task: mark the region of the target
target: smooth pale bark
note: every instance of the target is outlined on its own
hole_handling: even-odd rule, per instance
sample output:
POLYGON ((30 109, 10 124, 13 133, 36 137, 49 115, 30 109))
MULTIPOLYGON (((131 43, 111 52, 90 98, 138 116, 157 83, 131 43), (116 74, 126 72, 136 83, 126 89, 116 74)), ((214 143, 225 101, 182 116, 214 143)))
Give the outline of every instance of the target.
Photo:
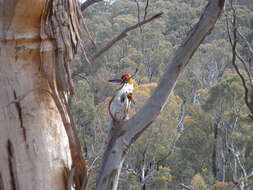
MULTIPOLYGON (((71 167, 71 159, 69 143, 61 117, 52 97, 49 93, 50 88, 46 79, 41 75, 40 64, 40 38, 41 14, 46 1, 44 0, 0 0, 0 153, 0 190, 64 190, 66 186, 64 176, 64 169, 71 167)), ((51 39, 43 39, 47 41, 49 51, 54 49, 51 39)))
POLYGON ((174 57, 168 65, 164 74, 161 78, 157 87, 147 102, 136 115, 126 122, 112 127, 110 136, 103 159, 101 170, 97 178, 97 190, 116 190, 120 173, 128 148, 154 120, 162 110, 167 101, 169 95, 175 85, 177 78, 189 61, 192 56, 206 36, 210 33, 221 13, 224 5, 224 0, 210 0, 203 13, 199 21, 190 32, 182 44, 175 53, 174 57))

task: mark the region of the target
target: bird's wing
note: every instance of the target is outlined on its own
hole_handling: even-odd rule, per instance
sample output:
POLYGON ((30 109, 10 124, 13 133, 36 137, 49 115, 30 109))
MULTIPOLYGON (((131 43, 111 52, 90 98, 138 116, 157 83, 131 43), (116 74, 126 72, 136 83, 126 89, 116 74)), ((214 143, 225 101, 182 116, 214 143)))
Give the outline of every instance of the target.
POLYGON ((110 110, 112 115, 115 119, 119 121, 123 120, 127 117, 129 106, 130 103, 126 93, 117 93, 113 99, 110 106, 110 110))

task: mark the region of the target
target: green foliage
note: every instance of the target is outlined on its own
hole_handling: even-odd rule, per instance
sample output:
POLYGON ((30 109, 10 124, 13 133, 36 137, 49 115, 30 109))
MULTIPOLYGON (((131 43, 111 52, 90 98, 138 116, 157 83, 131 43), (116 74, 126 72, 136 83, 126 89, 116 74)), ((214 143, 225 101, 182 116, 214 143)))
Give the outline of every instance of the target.
MULTIPOLYGON (((145 131, 131 148, 123 168, 119 183, 119 189, 124 190, 130 189, 135 190, 142 189, 141 172, 144 167, 146 179, 145 184, 146 190, 178 189, 178 184, 182 183, 194 186, 198 190, 225 190, 229 189, 233 190, 232 177, 236 173, 237 181, 241 180, 241 171, 239 167, 235 169, 229 166, 236 161, 226 146, 233 143, 236 148, 242 152, 241 161, 247 171, 252 171, 253 165, 253 137, 252 121, 248 116, 248 111, 244 101, 244 90, 240 79, 233 69, 231 62, 231 47, 227 38, 225 17, 222 16, 211 34, 199 48, 178 80, 173 93, 169 97, 168 102, 152 126, 145 131), (170 154, 175 138, 180 134, 180 136, 176 142, 174 151, 170 154), (218 168, 218 174, 214 176, 214 166, 218 168), (226 172, 223 180, 221 168, 226 172), (218 131, 215 137, 215 129, 217 125, 218 131), (222 162, 224 157, 226 163, 222 162)), ((101 153, 108 136, 108 125, 110 120, 108 112, 108 102, 119 86, 114 84, 109 84, 107 80, 120 76, 124 73, 134 73, 138 69, 135 79, 134 99, 136 103, 131 109, 131 115, 135 114, 144 104, 156 86, 158 81, 172 58, 174 52, 179 46, 189 30, 198 20, 207 1, 199 0, 157 0, 149 2, 147 18, 160 11, 164 12, 162 17, 130 32, 123 40, 119 41, 109 50, 85 68, 86 79, 79 80, 76 84, 76 101, 72 103, 72 110, 84 151, 89 165, 94 164, 90 177, 89 189, 94 189, 96 175, 101 159, 101 153)), ((132 0, 118 0, 110 2, 106 1, 95 4, 84 11, 85 22, 96 43, 96 47, 92 46, 88 36, 85 37, 87 55, 91 57, 127 27, 139 22, 136 1, 132 0)), ((239 29, 253 46, 253 5, 252 0, 241 0, 235 7, 237 9, 239 29)), ((239 39, 238 51, 248 60, 253 59, 245 44, 239 39)), ((140 11, 139 16, 142 21, 146 4, 146 0, 139 0, 140 11)), ((86 64, 83 56, 73 65, 86 64)), ((238 68, 243 70, 243 65, 237 60, 238 68)), ((242 71, 243 76, 247 75, 242 71)))
POLYGON ((89 85, 86 81, 82 81, 77 85, 78 91, 78 92, 76 95, 78 100, 73 104, 72 108, 75 114, 79 126, 84 126, 93 121, 95 117, 96 111, 94 104, 94 96, 89 85))
POLYGON ((207 111, 209 111, 215 108, 220 107, 220 109, 228 109, 232 107, 233 109, 234 105, 235 104, 240 103, 242 103, 237 100, 244 96, 244 92, 239 80, 237 80, 239 79, 234 77, 225 80, 215 85, 210 89, 209 96, 204 105, 203 104, 203 108, 207 111))
POLYGON ((154 173, 154 175, 150 185, 150 188, 155 189, 165 190, 167 189, 167 185, 170 181, 171 183, 172 177, 170 171, 170 169, 169 168, 160 166, 154 173))

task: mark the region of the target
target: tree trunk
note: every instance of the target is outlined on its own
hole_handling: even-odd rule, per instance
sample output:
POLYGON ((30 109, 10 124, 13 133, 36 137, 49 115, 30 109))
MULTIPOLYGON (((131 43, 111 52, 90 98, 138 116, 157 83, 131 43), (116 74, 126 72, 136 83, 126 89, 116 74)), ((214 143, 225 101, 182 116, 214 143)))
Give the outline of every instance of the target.
POLYGON ((217 143, 218 139, 218 125, 220 124, 216 123, 215 122, 213 131, 214 137, 213 147, 212 156, 212 170, 214 178, 215 179, 217 179, 217 172, 218 174, 217 169, 218 171, 217 166, 217 145, 218 141, 217 143))
POLYGON ((174 87, 177 79, 184 68, 188 64, 190 59, 206 36, 210 33, 222 11, 224 4, 224 0, 210 0, 204 12, 199 21, 188 35, 186 39, 175 53, 171 63, 169 63, 165 72, 161 78, 158 85, 149 99, 136 115, 129 120, 111 128, 110 139, 107 145, 106 150, 104 155, 100 172, 97 178, 97 183, 96 190, 116 190, 121 169, 128 149, 131 145, 153 121, 159 114, 162 110, 167 100, 170 93, 174 87))
POLYGON ((145 183, 141 185, 141 190, 146 190, 146 184, 145 183))
POLYGON ((125 145, 121 138, 117 138, 120 137, 123 133, 124 135, 124 131, 121 130, 120 127, 113 127, 111 130, 112 135, 111 136, 110 141, 109 141, 104 154, 103 159, 101 170, 97 178, 97 184, 96 189, 99 190, 115 190, 117 189, 119 177, 122 166, 125 159, 126 153, 125 151, 127 147, 125 147, 125 145))
MULTIPOLYGON (((41 55, 41 24, 42 14, 46 6, 47 0, 0 0, 0 106, 0 137, 1 141, 0 146, 0 190, 62 190, 67 189, 67 179, 66 172, 71 166, 73 158, 69 143, 69 136, 66 132, 66 127, 62 120, 63 116, 58 107, 52 94, 52 86, 50 86, 48 79, 41 71, 43 62, 41 55)), ((51 55, 55 55, 55 44, 52 38, 44 36, 43 43, 47 47, 46 51, 51 55)), ((48 69, 54 70, 52 64, 48 69)))
POLYGON ((59 190, 65 189, 65 185, 63 172, 65 167, 70 168, 71 162, 68 140, 60 115, 52 99, 48 94, 41 92, 38 88, 49 90, 48 85, 39 73, 39 47, 38 40, 32 39, 25 41, 18 39, 10 39, 5 42, 2 41, 0 46, 1 50, 0 62, 1 62, 0 84, 1 88, 0 93, 0 103, 1 109, 0 114, 1 120, 0 125, 0 137, 1 141, 0 146, 0 177, 3 182, 3 190, 47 190, 52 189, 59 190), (18 48, 21 48, 20 52, 16 52, 18 48))

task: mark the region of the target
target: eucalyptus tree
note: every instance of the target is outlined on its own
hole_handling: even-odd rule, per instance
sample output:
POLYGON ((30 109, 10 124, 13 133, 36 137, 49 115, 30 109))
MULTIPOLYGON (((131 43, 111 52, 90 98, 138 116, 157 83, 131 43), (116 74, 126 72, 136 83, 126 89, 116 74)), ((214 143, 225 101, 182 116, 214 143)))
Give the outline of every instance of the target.
POLYGON ((42 0, 38 1, 32 0, 0 0, 0 83, 1 87, 0 94, 0 137, 1 141, 0 146, 0 190, 18 190, 71 189, 71 186, 79 189, 86 184, 87 177, 85 161, 81 154, 80 144, 76 136, 72 120, 69 111, 67 100, 67 95, 73 95, 73 85, 70 77, 69 64, 73 58, 77 51, 78 43, 81 42, 81 33, 80 24, 81 14, 78 0, 42 0))

